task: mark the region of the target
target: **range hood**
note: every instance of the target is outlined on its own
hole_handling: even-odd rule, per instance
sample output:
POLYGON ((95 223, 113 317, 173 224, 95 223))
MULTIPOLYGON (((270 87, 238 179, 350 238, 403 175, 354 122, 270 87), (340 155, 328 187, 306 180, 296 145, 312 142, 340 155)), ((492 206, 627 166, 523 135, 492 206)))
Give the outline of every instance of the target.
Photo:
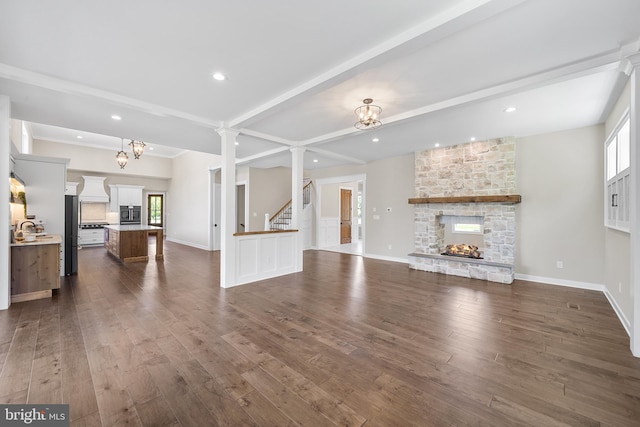
POLYGON ((79 195, 79 202, 100 203, 109 203, 109 197, 106 192, 104 186, 105 177, 87 176, 83 176, 84 184, 83 189, 79 195))

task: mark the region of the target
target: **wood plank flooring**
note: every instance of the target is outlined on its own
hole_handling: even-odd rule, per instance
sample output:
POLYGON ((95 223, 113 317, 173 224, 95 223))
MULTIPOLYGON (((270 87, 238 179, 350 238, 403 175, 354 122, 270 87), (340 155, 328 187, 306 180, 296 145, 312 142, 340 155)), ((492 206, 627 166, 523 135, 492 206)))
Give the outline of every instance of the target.
POLYGON ((410 270, 406 265, 331 252, 307 251, 304 255, 305 272, 225 290, 219 287, 219 254, 166 242, 164 262, 122 264, 101 248, 85 248, 79 252, 79 274, 63 280, 62 288, 51 299, 14 304, 0 315, 0 403, 69 403, 72 426, 299 426, 640 426, 640 360, 631 356, 628 337, 602 293, 517 281, 511 286, 410 270))

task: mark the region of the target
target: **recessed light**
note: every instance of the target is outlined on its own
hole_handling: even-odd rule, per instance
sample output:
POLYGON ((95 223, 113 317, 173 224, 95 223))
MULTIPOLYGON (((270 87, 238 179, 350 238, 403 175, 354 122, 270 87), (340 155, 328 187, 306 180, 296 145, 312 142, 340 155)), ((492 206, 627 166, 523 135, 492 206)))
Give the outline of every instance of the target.
POLYGON ((82 135, 78 135, 77 138, 78 139, 83 139, 83 136, 82 135))
POLYGON ((373 142, 379 142, 379 138, 375 137, 377 138, 373 138, 372 141, 373 142))
POLYGON ((318 159, 313 159, 314 164, 315 163, 318 163, 318 159))
POLYGON ((215 72, 212 76, 215 80, 219 81, 223 81, 226 80, 226 76, 223 73, 219 72, 215 72))
POLYGON ((504 112, 507 113, 511 113, 516 111, 517 109, 516 107, 510 106, 512 107, 508 107, 504 109, 504 112))
POLYGON ((440 147, 440 143, 435 143, 435 147, 438 148, 436 147, 440 147))
POLYGON ((471 141, 476 141, 476 138, 475 137, 471 137, 470 140, 471 141))
POLYGON ((152 151, 154 150, 154 147, 149 147, 148 145, 148 149, 152 151))
POLYGON ((237 147, 239 144, 239 142, 236 141, 235 144, 237 147))
POLYGON ((118 121, 122 120, 121 116, 117 115, 113 115, 110 117, 114 120, 117 120, 118 121))

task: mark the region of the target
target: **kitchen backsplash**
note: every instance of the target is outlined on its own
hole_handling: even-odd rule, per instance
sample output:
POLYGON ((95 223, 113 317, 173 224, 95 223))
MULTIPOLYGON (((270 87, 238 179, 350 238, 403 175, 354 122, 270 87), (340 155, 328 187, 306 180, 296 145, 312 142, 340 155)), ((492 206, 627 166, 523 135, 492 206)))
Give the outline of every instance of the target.
POLYGON ((81 223, 94 222, 106 222, 106 216, 108 209, 108 203, 81 203, 81 223))

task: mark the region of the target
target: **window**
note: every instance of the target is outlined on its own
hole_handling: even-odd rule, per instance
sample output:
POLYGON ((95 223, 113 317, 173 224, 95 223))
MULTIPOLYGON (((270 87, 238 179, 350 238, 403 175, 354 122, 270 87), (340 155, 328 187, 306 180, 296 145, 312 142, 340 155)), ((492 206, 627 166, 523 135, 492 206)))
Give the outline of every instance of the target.
POLYGON ((478 224, 456 223, 452 223, 452 233, 477 234, 483 234, 483 228, 482 224, 478 224))
POLYGON ((605 204, 605 226, 623 231, 629 231, 629 211, 630 189, 630 120, 627 112, 605 144, 605 165, 606 169, 605 204))

